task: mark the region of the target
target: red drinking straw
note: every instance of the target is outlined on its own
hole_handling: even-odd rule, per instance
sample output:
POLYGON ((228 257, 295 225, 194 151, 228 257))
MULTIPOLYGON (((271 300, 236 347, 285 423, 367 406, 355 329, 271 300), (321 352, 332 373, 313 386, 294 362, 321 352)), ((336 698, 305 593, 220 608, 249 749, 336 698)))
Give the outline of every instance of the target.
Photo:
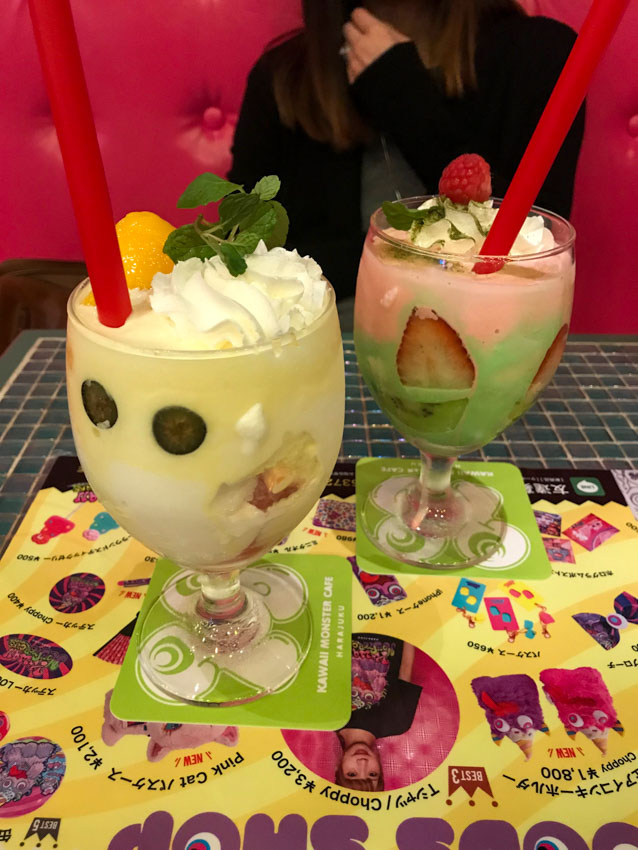
MULTIPOLYGON (((509 187, 496 217, 480 252, 482 256, 507 256, 540 189, 583 101, 592 76, 628 5, 631 0, 593 0, 590 10, 509 187)), ((474 271, 484 274, 497 269, 488 261, 475 264, 474 271)))
POLYGON ((102 324, 113 327, 122 326, 131 311, 131 305, 116 234, 112 209, 70 7, 68 0, 29 0, 30 13, 67 179, 99 318, 102 324))

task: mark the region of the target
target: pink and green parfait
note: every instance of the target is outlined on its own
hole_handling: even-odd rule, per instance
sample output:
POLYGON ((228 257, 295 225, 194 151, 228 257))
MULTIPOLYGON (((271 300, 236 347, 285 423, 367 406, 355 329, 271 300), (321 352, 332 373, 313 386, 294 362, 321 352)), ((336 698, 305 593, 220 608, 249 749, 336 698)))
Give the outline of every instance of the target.
POLYGON ((475 185, 465 193, 442 179, 440 187, 448 191, 432 197, 411 199, 402 203, 387 203, 373 216, 360 263, 355 310, 355 341, 360 370, 374 398, 404 437, 428 454, 450 457, 475 450, 489 442, 533 403, 554 373, 563 352, 568 329, 574 283, 573 228, 561 217, 532 208, 508 257, 493 263, 494 272, 479 274, 474 270, 478 254, 498 210, 498 202, 485 196, 485 179, 478 192, 475 185))

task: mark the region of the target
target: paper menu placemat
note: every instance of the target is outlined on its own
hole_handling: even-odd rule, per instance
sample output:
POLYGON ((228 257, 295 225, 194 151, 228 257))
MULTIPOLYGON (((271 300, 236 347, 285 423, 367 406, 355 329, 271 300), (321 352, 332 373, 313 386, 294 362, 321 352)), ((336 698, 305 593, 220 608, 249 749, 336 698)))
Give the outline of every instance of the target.
MULTIPOLYGON (((339 746, 333 733, 239 726, 210 740, 171 738, 165 730, 111 735, 105 717, 105 695, 113 688, 146 587, 135 583, 152 575, 154 556, 118 529, 106 530, 96 542, 82 536, 103 509, 80 479, 72 482, 59 473, 38 496, 0 563, 0 614, 7 653, 0 671, 0 756, 9 786, 16 786, 37 743, 42 771, 28 780, 29 792, 0 806, 0 846, 82 848, 170 850, 203 840, 258 850, 277 840, 293 850, 332 849, 337 841, 357 842, 366 850, 411 850, 432 839, 450 850, 551 847, 616 849, 636 842, 638 733, 634 719, 638 682, 638 629, 627 594, 637 598, 638 525, 608 471, 523 470, 531 505, 544 523, 543 537, 552 544, 551 576, 541 582, 511 578, 507 572, 474 580, 485 586, 479 606, 460 593, 462 577, 352 574, 352 633, 372 633, 413 645, 422 655, 416 669, 437 686, 422 688, 411 728, 401 735, 381 738, 385 791, 365 792, 334 783, 339 746), (567 727, 544 691, 547 670, 582 668, 597 670, 596 694, 603 701, 581 716, 583 727, 567 727), (530 755, 506 734, 502 738, 493 721, 528 717, 539 726, 538 705, 549 734, 535 727, 530 755), (565 533, 591 515, 618 531, 591 550, 565 533), (484 599, 508 595, 519 626, 516 635, 492 628, 484 599), (608 693, 614 713, 606 737, 607 753, 581 730, 596 711, 608 709, 608 693), (31 540, 53 515, 64 518, 79 505, 71 529, 39 544, 31 540), (472 682, 515 675, 529 678, 509 684, 504 696, 488 685, 475 694, 472 682), (489 718, 489 699, 502 709, 518 698, 525 710, 489 718), (577 490, 570 478, 589 479, 589 494, 577 490), (592 614, 589 630, 574 617, 592 614), (564 540, 570 543, 572 561, 563 558, 564 540), (47 667, 47 678, 24 675, 47 667), (69 612, 59 612, 50 602, 69 604, 69 612), (78 584, 64 579, 79 574, 78 584)), ((316 506, 279 549, 355 558, 355 534, 347 529, 315 524, 316 506)), ((354 468, 341 466, 323 498, 352 503, 354 468)), ((77 480, 77 460, 66 464, 77 480)), ((338 513, 340 524, 350 509, 338 513)))

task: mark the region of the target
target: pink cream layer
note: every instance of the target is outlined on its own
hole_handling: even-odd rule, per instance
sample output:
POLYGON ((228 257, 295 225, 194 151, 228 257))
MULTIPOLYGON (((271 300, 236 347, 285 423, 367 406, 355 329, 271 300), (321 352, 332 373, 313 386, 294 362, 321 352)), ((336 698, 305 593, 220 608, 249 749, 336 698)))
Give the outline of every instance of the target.
POLYGON ((358 329, 380 342, 400 341, 402 330, 413 307, 423 306, 433 310, 442 317, 465 339, 470 338, 481 347, 499 341, 523 327, 541 326, 561 316, 569 316, 574 268, 568 252, 532 261, 523 260, 491 275, 478 276, 472 273, 468 263, 466 269, 452 271, 425 258, 402 259, 389 254, 387 243, 380 239, 367 237, 359 269, 355 315, 358 329))

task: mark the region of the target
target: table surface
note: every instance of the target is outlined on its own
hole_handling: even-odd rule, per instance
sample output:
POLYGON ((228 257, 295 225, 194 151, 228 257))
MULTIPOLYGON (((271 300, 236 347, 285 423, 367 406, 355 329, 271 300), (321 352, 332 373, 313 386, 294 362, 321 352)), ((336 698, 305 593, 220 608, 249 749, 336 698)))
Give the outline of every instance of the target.
MULTIPOLYGON (((638 467, 638 337, 590 337, 570 339, 554 379, 537 403, 505 433, 479 451, 465 457, 512 462, 522 467, 598 469, 625 469, 638 467)), ((65 382, 64 331, 24 331, 0 359, 0 552, 15 528, 55 456, 75 454, 68 415, 65 382)), ((416 456, 418 451, 400 436, 374 402, 360 377, 351 336, 344 337, 346 385, 346 420, 340 458, 416 456)))

